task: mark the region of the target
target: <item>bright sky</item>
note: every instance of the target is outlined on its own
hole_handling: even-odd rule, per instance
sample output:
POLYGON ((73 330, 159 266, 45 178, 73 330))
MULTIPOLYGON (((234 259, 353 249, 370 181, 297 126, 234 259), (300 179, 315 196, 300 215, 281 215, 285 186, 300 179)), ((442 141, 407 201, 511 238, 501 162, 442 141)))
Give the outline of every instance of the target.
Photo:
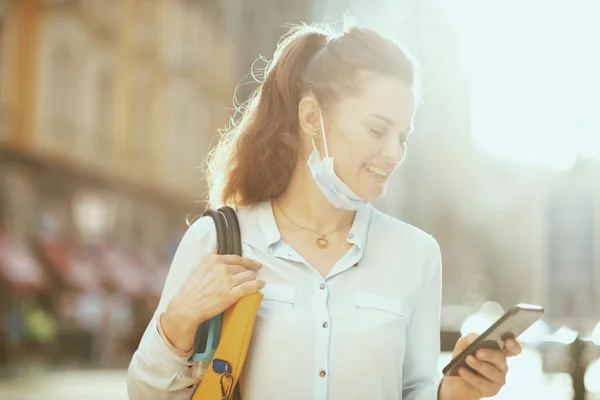
POLYGON ((529 0, 506 0, 501 2, 488 0, 446 0, 447 10, 456 22, 461 44, 461 58, 470 69, 474 80, 472 111, 472 123, 474 140, 478 148, 499 158, 515 162, 542 165, 558 169, 569 169, 578 155, 600 159, 600 26, 597 22, 600 11, 600 0, 559 0, 551 1, 529 0))

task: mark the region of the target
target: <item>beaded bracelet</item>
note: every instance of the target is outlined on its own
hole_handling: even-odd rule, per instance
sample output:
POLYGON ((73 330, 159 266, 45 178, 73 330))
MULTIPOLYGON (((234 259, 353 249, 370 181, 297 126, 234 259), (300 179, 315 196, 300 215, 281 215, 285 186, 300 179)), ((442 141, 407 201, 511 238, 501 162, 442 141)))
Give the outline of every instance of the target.
POLYGON ((159 335, 167 346, 175 353, 179 356, 182 357, 189 357, 193 352, 194 348, 191 349, 187 351, 183 351, 174 346, 167 337, 162 327, 162 319, 163 313, 162 313, 158 316, 157 323, 157 328, 159 335))

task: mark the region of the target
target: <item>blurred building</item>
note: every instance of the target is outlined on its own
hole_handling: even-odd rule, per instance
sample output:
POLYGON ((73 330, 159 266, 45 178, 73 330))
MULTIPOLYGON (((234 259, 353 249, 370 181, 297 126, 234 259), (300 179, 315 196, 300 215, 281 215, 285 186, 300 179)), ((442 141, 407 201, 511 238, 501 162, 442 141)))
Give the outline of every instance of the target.
MULTIPOLYGON (((102 0, 10 0, 0 2, 0 318, 0 364, 37 359, 41 361, 112 364, 128 360, 157 302, 173 252, 189 218, 203 212, 205 185, 202 179, 202 163, 219 128, 226 125, 231 114, 232 98, 242 67, 249 71, 248 54, 258 54, 256 43, 245 43, 244 30, 248 23, 239 11, 217 1, 121 0, 113 3, 102 0)), ((258 16, 252 22, 254 31, 266 21, 258 16)), ((260 42, 274 46, 279 33, 260 42)))

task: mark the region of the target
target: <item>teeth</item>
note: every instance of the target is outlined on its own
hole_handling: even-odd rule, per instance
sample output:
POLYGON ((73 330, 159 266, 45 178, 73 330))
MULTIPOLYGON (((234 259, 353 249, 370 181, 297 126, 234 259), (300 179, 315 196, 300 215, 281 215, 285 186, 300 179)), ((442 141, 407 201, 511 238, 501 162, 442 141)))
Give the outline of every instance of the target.
POLYGON ((385 177, 389 174, 386 171, 379 169, 373 166, 368 165, 364 167, 367 171, 375 173, 383 177, 385 177))

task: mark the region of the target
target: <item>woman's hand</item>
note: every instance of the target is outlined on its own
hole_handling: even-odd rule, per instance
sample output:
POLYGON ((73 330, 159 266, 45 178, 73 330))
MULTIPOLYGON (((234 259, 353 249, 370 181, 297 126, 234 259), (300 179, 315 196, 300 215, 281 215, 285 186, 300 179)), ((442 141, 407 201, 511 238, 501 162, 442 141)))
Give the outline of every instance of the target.
MULTIPOLYGON (((465 368, 460 368, 458 377, 449 376, 444 378, 441 384, 439 400, 478 400, 485 397, 490 397, 496 395, 506 382, 506 377, 508 370, 506 359, 521 353, 521 344, 515 339, 509 339, 505 341, 504 350, 480 349, 475 353, 475 357, 471 356, 467 357, 467 363, 470 367, 479 372, 481 377, 465 368)), ((479 335, 471 333, 460 338, 457 343, 453 352, 453 359, 473 342, 479 335)))
POLYGON ((203 322, 221 313, 238 301, 241 297, 255 293, 264 287, 265 282, 256 279, 256 272, 261 267, 258 262, 235 255, 219 255, 213 250, 191 274, 169 303, 162 317, 162 326, 164 333, 172 344, 183 352, 192 348, 198 326, 203 322))

